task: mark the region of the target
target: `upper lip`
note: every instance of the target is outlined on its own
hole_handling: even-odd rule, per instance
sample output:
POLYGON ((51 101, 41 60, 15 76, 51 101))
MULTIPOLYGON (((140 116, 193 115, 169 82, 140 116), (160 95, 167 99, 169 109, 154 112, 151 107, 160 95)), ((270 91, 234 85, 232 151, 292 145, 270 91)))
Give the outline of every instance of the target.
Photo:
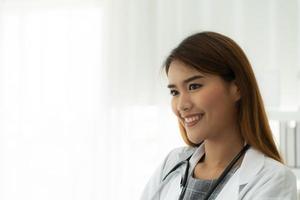
POLYGON ((194 114, 186 115, 181 115, 182 118, 187 118, 200 115, 203 115, 205 113, 198 113, 194 114))

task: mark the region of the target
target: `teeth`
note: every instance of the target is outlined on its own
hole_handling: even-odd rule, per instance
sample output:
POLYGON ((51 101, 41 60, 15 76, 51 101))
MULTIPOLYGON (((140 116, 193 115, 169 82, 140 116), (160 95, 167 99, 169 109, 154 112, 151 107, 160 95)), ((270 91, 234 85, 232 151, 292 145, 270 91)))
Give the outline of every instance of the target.
MULTIPOLYGON (((200 115, 195 116, 186 118, 185 117, 185 122, 190 123, 196 121, 200 119, 200 115)), ((202 116, 202 115, 201 114, 201 116, 202 116)))

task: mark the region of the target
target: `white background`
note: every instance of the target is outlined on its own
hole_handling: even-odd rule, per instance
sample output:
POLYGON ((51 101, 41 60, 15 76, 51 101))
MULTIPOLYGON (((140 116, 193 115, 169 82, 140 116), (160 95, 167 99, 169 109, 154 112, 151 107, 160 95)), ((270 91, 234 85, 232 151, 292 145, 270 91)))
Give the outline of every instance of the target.
POLYGON ((1 0, 0 5, 0 200, 78 200, 96 200, 137 199, 150 175, 168 152, 173 148, 183 145, 177 127, 176 120, 170 109, 166 78, 161 70, 162 63, 170 51, 185 37, 196 32, 207 30, 220 32, 233 38, 246 52, 254 68, 268 110, 278 109, 297 110, 300 104, 299 29, 299 1, 295 0, 121 0, 98 1, 94 0, 39 0, 1 0))

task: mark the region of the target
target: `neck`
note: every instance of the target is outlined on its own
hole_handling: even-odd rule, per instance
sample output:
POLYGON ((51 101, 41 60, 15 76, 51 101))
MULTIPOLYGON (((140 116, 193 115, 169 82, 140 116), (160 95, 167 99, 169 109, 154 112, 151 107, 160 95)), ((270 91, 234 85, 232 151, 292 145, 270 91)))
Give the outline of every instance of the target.
POLYGON ((236 132, 232 132, 228 134, 221 134, 223 135, 222 139, 221 137, 209 139, 206 139, 204 142, 205 152, 205 156, 202 162, 206 166, 212 169, 213 168, 226 168, 226 167, 236 155, 240 152, 244 145, 244 142, 242 138, 240 133, 238 131, 236 132))

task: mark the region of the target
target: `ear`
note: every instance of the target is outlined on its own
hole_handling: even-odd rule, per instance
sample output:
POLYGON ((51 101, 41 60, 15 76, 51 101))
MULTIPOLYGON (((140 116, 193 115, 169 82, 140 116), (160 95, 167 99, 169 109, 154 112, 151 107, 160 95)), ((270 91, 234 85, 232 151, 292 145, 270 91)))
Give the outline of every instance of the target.
POLYGON ((241 96, 240 91, 240 89, 237 83, 236 84, 236 80, 232 80, 234 81, 231 81, 230 86, 230 93, 234 101, 236 101, 240 100, 241 96))

